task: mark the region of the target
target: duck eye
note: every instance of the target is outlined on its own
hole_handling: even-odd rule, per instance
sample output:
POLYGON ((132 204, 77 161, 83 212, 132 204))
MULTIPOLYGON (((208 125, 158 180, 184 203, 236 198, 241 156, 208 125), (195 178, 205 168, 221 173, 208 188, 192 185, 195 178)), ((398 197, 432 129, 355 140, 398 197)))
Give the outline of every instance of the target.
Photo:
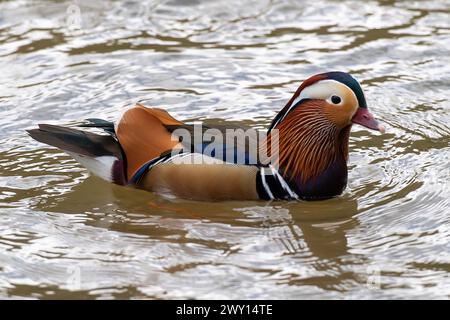
POLYGON ((332 103, 335 104, 339 104, 341 102, 341 98, 339 96, 333 95, 331 98, 332 103))

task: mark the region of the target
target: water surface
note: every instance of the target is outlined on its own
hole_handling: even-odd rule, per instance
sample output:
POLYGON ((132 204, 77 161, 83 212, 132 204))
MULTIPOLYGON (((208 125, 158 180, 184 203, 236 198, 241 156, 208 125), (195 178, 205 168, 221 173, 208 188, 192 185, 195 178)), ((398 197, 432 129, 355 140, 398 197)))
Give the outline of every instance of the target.
POLYGON ((247 298, 251 299, 398 298, 450 298, 450 105, 450 1, 314 1, 314 5, 306 1, 156 1, 145 3, 138 1, 0 1, 0 298, 247 298), (89 176, 84 169, 64 153, 30 139, 23 130, 41 122, 56 123, 92 117, 114 120, 137 101, 153 106, 162 107, 181 120, 242 123, 259 128, 266 127, 305 77, 330 69, 350 72, 362 82, 370 108, 389 129, 382 135, 354 126, 351 139, 349 185, 342 197, 322 202, 231 202, 211 203, 161 198, 145 192, 118 187, 89 176))

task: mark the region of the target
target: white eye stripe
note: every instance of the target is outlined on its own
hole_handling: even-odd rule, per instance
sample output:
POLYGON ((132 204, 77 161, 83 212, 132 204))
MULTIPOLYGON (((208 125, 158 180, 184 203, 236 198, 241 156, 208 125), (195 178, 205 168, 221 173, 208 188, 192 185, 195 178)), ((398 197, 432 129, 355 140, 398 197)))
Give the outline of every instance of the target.
POLYGON ((300 100, 307 99, 319 99, 326 100, 330 102, 333 95, 339 96, 341 99, 341 103, 343 103, 343 95, 341 91, 345 88, 353 95, 356 101, 358 101, 353 91, 346 85, 342 83, 335 80, 330 79, 326 79, 317 82, 303 89, 300 94, 293 102, 289 110, 297 104, 300 100))
POLYGON ((355 96, 354 92, 348 86, 342 83, 335 80, 328 79, 326 80, 322 80, 317 82, 310 86, 303 89, 299 97, 297 98, 321 99, 325 99, 330 98, 334 95, 339 96, 343 100, 343 92, 347 91, 351 92, 357 102, 356 94, 355 96))

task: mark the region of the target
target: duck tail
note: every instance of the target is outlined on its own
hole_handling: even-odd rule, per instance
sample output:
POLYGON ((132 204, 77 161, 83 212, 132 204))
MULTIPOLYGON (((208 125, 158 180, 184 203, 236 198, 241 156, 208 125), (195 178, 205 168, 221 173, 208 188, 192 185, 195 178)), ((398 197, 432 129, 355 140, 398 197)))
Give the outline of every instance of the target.
POLYGON ((98 119, 88 119, 87 122, 78 125, 78 127, 93 128, 99 128, 104 130, 106 134, 97 134, 68 127, 45 124, 38 124, 39 128, 35 129, 27 130, 28 134, 37 141, 56 147, 66 152, 85 167, 93 174, 103 179, 121 185, 127 184, 126 169, 126 161, 121 147, 115 135, 113 123, 98 119))

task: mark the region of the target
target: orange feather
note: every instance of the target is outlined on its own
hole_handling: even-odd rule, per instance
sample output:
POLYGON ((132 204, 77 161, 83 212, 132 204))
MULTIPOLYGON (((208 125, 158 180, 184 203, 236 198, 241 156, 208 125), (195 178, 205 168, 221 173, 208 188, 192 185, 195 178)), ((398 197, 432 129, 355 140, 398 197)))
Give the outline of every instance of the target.
POLYGON ((119 122, 116 131, 117 136, 126 156, 127 164, 127 178, 130 179, 142 165, 154 158, 158 157, 162 153, 172 149, 178 145, 178 140, 173 138, 168 130, 163 126, 171 124, 183 124, 171 116, 165 111, 161 109, 157 109, 147 108, 139 104, 133 108, 126 111, 119 122))
MULTIPOLYGON (((310 100, 299 108, 294 109, 276 127, 279 131, 279 153, 278 158, 271 160, 282 166, 284 177, 290 179, 299 178, 303 183, 318 176, 321 173, 338 157, 342 157, 346 162, 348 155, 348 140, 351 126, 339 131, 333 123, 323 116, 323 112, 324 102, 317 100, 310 100)), ((270 155, 271 137, 270 133, 265 144, 270 155)))

